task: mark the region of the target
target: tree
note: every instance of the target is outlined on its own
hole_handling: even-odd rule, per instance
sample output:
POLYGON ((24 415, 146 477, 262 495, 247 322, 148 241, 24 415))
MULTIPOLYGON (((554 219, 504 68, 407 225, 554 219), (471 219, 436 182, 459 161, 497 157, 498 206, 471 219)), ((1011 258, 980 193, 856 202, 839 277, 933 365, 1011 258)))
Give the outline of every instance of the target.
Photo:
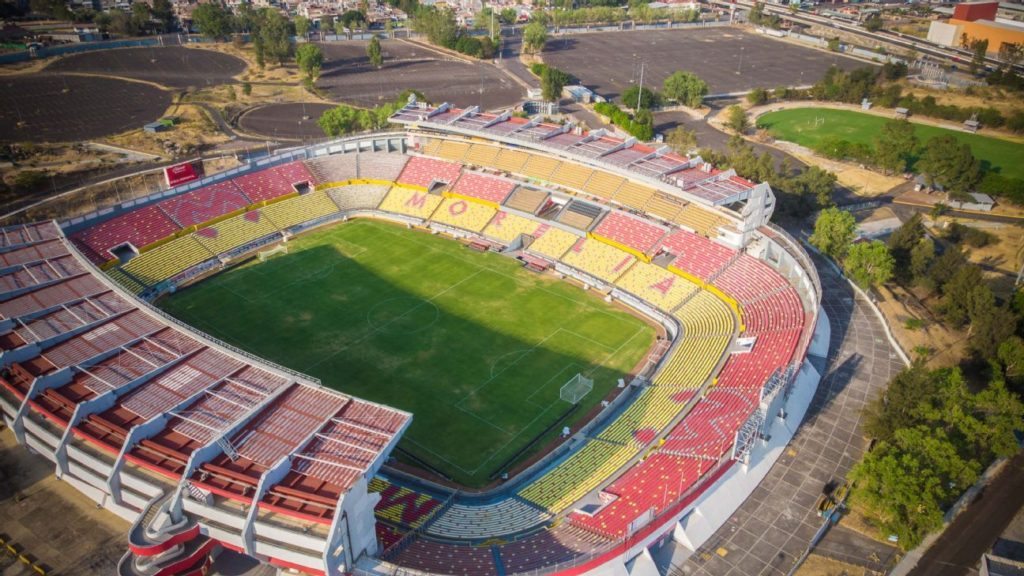
POLYGON ((864 28, 868 31, 873 32, 877 32, 883 28, 883 22, 881 17, 877 15, 872 15, 865 19, 863 23, 864 28))
POLYGON ((827 42, 827 46, 828 50, 835 52, 839 52, 841 49, 841 40, 837 37, 832 37, 827 42))
POLYGON ((917 546, 926 535, 942 526, 944 507, 950 504, 961 491, 975 482, 980 472, 978 461, 964 459, 958 452, 956 447, 943 431, 920 426, 897 431, 892 440, 881 442, 855 466, 850 475, 855 484, 851 496, 853 502, 865 507, 869 514, 878 520, 882 529, 898 537, 900 546, 906 550, 917 546))
POLYGON ((204 3, 197 6, 192 14, 192 19, 199 31, 204 37, 217 40, 225 38, 232 31, 231 18, 225 9, 218 3, 204 3))
POLYGON ((518 18, 518 14, 515 8, 508 7, 502 9, 498 15, 499 23, 511 25, 515 23, 518 18))
POLYGON ((294 22, 295 31, 297 36, 302 39, 307 39, 311 24, 309 19, 301 15, 295 17, 294 22))
POLYGON ((725 125, 734 131, 738 134, 744 133, 749 127, 749 122, 745 111, 740 107, 736 105, 732 105, 726 111, 726 118, 725 125))
POLYGON ((844 258, 855 236, 856 223, 853 215, 848 212, 833 207, 822 210, 815 222, 814 231, 810 238, 810 242, 824 254, 838 261, 844 258))
POLYGON ((687 129, 681 125, 670 130, 666 134, 665 143, 677 153, 683 155, 687 154, 697 145, 696 136, 694 131, 687 129))
POLYGON ((907 163, 917 148, 918 142, 913 124, 904 119, 886 121, 875 140, 875 162, 887 172, 902 172, 906 169, 907 163))
POLYGON ((302 43, 296 51, 296 61, 299 68, 309 79, 314 81, 319 76, 323 61, 323 55, 319 46, 311 43, 302 43))
POLYGON ((925 232, 922 223, 922 216, 918 213, 914 213, 911 218, 891 234, 887 242, 890 252, 895 262, 897 278, 904 283, 910 282, 913 277, 910 264, 911 260, 911 253, 922 241, 925 232))
POLYGON ((546 26, 540 22, 535 21, 528 24, 523 31, 523 45, 527 52, 532 53, 542 52, 548 39, 546 26))
POLYGON ((1024 59, 1024 44, 1007 42, 1001 44, 998 54, 999 59, 1003 61, 1007 69, 1012 71, 1014 67, 1024 59))
POLYGON ((380 42, 376 35, 374 35, 367 46, 366 51, 367 56, 370 62, 374 67, 379 68, 383 65, 383 56, 380 42))
POLYGON ((131 6, 131 14, 132 28, 137 32, 145 30, 151 19, 151 11, 149 5, 143 2, 134 2, 131 6))
POLYGON ((251 95, 252 89, 252 85, 248 82, 244 82, 242 85, 242 90, 243 94, 247 96, 251 95))
POLYGON ((926 180, 931 187, 937 185, 954 194, 962 194, 967 192, 980 180, 980 162, 972 155, 970 146, 966 143, 961 143, 954 137, 950 135, 933 137, 926 144, 923 152, 916 166, 918 170, 925 174, 926 180))
POLYGON ((421 7, 417 12, 412 24, 416 31, 425 34, 430 42, 436 45, 453 49, 458 39, 458 29, 454 13, 451 9, 446 8, 440 9, 433 7, 421 7))
POLYGON ((1024 375, 1024 340, 1017 336, 1012 336, 1000 344, 997 352, 997 356, 1003 369, 1005 376, 1009 378, 1016 379, 1024 375))
POLYGON ((550 66, 546 66, 543 71, 541 77, 542 96, 546 101, 553 102, 559 101, 564 87, 570 80, 570 76, 564 72, 550 66))
POLYGON ((979 40, 974 40, 971 42, 969 47, 972 52, 972 59, 969 66, 969 70, 973 74, 984 68, 986 56, 989 44, 988 39, 981 39, 979 40))
POLYGON ((327 136, 332 137, 338 137, 358 130, 362 128, 359 119, 358 110, 349 106, 341 105, 324 112, 318 120, 318 124, 327 136))
POLYGON ((663 83, 663 94, 666 99, 671 100, 692 108, 696 108, 700 106, 708 91, 708 85, 696 75, 685 71, 676 71, 665 79, 663 83))
POLYGON ((876 240, 871 242, 865 242, 854 244, 849 250, 844 262, 845 267, 847 272, 854 282, 864 288, 874 285, 881 285, 887 282, 892 278, 894 266, 894 260, 887 247, 883 242, 876 240))
POLYGON ((170 0, 152 0, 151 16, 160 22, 160 32, 166 32, 174 29, 174 13, 170 0))
POLYGON ((768 93, 766 89, 762 88, 756 88, 747 93, 747 102, 755 106, 765 104, 768 100, 768 93))
POLYGON ((258 33, 259 42, 266 57, 276 59, 279 65, 292 56, 293 46, 291 40, 292 30, 290 22, 274 9, 265 8, 260 11, 258 33))
POLYGON ((629 108, 640 109, 651 109, 657 102, 658 98, 658 94, 647 88, 642 88, 638 86, 634 85, 623 91, 621 98, 624 106, 629 108), (639 101, 639 108, 637 105, 639 101))
POLYGON ((934 242, 929 238, 924 238, 911 250, 910 257, 910 264, 909 268, 910 280, 915 283, 920 283, 927 278, 927 273, 935 258, 935 253, 934 242))

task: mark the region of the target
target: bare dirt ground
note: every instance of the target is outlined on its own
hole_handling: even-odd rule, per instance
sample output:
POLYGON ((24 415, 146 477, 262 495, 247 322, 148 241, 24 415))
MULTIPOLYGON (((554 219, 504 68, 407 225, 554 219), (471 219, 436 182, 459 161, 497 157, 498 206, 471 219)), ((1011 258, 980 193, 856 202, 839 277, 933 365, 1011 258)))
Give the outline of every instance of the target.
POLYGON ((316 122, 325 111, 336 105, 316 102, 307 103, 291 102, 264 105, 256 107, 243 113, 238 120, 239 127, 247 133, 270 138, 299 140, 325 138, 324 133, 316 122))
POLYGON ((874 573, 862 567, 842 562, 829 558, 815 554, 811 554, 800 568, 795 574, 795 576, 872 576, 874 573))
MULTIPOLYGON (((99 509, 88 499, 54 476, 52 464, 43 457, 31 454, 24 448, 16 444, 12 432, 5 428, 0 433, 0 516, 3 520, 0 529, 23 553, 36 560, 52 574, 69 575, 114 574, 119 559, 125 550, 125 536, 128 524, 104 509, 99 509)), ((21 566, 15 565, 3 570, 4 574, 17 574, 21 566)))
POLYGON ((167 47, 147 47, 112 49, 76 54, 54 60, 45 70, 52 72, 69 72, 92 73, 150 81, 175 89, 196 88, 230 82, 247 69, 247 63, 240 58, 209 50, 171 46, 167 47))
POLYGON ((173 116, 179 118, 180 122, 164 132, 148 133, 140 128, 103 139, 104 143, 157 155, 169 159, 173 157, 166 143, 172 143, 188 157, 196 151, 229 141, 229 137, 220 132, 215 124, 204 110, 196 106, 187 104, 176 104, 168 107, 163 116, 173 116))

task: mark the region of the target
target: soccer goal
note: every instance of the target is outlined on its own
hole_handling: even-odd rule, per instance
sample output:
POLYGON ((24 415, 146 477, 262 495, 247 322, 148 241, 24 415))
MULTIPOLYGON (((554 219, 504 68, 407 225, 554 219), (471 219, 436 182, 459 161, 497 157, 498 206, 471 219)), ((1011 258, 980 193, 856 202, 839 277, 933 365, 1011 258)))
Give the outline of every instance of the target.
POLYGON ((584 377, 579 372, 560 388, 560 399, 571 404, 576 404, 592 390, 593 386, 593 380, 584 377))
POLYGON ((268 250, 258 252, 258 258, 260 263, 265 262, 269 258, 277 254, 288 254, 288 248, 287 244, 280 244, 268 250))

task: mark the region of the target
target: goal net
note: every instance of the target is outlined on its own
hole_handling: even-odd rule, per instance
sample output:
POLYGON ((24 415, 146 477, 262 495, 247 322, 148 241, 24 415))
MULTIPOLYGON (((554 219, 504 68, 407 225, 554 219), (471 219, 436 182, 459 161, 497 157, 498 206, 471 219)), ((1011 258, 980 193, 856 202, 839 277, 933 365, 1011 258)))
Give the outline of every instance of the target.
POLYGON ((277 254, 288 254, 288 246, 285 244, 280 244, 270 249, 258 252, 258 258, 261 263, 265 261, 269 258, 277 254))
POLYGON ((560 388, 560 399, 571 404, 576 404, 592 390, 593 386, 593 380, 585 377, 578 373, 560 388))

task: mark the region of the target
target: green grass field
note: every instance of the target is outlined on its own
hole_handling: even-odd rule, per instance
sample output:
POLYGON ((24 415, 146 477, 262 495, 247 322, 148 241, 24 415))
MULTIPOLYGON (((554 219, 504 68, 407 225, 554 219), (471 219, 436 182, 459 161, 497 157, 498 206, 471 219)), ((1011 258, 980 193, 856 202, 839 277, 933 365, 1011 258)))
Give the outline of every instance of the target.
MULTIPOLYGON (((767 129, 776 138, 813 148, 827 137, 836 137, 855 143, 861 143, 873 146, 875 138, 889 118, 851 111, 822 108, 796 108, 768 113, 758 118, 758 126, 767 129)), ((1024 144, 1000 139, 922 124, 914 124, 918 138, 922 144, 936 136, 951 135, 970 146, 975 157, 982 161, 983 169, 997 172, 1007 177, 1024 178, 1024 144)))
POLYGON ((656 335, 651 325, 574 286, 523 270, 516 261, 496 254, 472 252, 453 241, 382 222, 359 220, 310 233, 289 243, 289 253, 235 267, 158 302, 161 307, 182 320, 243 349, 321 379, 326 386, 414 413, 413 423, 399 446, 467 486, 480 486, 503 463, 559 418, 571 405, 559 399, 559 388, 579 371, 594 379, 594 390, 584 398, 571 421, 581 418, 644 358, 656 335))

